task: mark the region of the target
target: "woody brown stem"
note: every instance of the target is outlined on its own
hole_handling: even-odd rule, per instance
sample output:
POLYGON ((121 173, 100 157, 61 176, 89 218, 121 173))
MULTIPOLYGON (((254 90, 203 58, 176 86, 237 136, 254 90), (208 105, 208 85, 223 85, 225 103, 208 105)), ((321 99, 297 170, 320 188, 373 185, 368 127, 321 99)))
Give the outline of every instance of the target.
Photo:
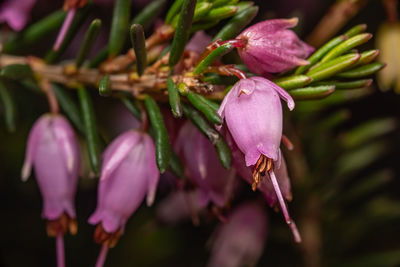
MULTIPOLYGON (((68 65, 46 65, 39 58, 31 57, 21 57, 2 54, 0 57, 0 68, 13 64, 28 64, 39 79, 42 79, 51 82, 61 83, 70 88, 75 88, 81 84, 97 88, 99 82, 104 74, 96 69, 88 69, 83 67, 76 71, 71 73, 66 70, 68 65)), ((145 94, 149 94, 161 101, 168 101, 166 81, 170 74, 169 70, 156 70, 148 68, 144 74, 139 77, 136 72, 126 72, 118 74, 110 74, 110 85, 112 90, 129 92, 136 98, 143 98, 145 94)), ((174 81, 179 81, 185 83, 189 89, 201 94, 207 94, 207 97, 213 99, 222 99, 224 94, 212 85, 203 83, 199 78, 188 75, 179 74, 172 76, 174 81)))

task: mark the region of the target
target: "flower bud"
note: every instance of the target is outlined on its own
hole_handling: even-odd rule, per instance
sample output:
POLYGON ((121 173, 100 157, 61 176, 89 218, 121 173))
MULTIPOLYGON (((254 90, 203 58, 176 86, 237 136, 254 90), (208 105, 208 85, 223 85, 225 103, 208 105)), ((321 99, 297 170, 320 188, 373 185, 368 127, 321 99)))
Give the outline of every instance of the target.
POLYGON ((95 241, 113 247, 124 230, 125 224, 129 218, 139 206, 147 194, 147 204, 149 207, 153 203, 160 174, 156 166, 155 153, 155 146, 153 141, 149 135, 135 130, 129 130, 119 136, 108 146, 103 155, 103 162, 98 190, 98 199, 96 211, 89 219, 90 224, 99 224, 95 234, 95 241))
POLYGON ((291 19, 281 19, 267 20, 256 24, 243 31, 236 39, 246 40, 246 45, 238 49, 240 57, 249 69, 254 73, 263 76, 268 76, 269 73, 275 73, 289 70, 297 66, 310 64, 306 59, 314 49, 299 39, 295 33, 287 29, 297 25, 299 19, 293 18, 291 19))
POLYGON ((268 224, 266 215, 263 209, 255 203, 246 203, 236 208, 229 217, 227 223, 220 225, 215 234, 215 240, 212 245, 211 257, 207 266, 210 267, 218 267, 222 266, 227 267, 254 266, 256 265, 263 252, 266 240, 268 228, 268 224))
POLYGON ((69 219, 75 219, 74 199, 77 185, 78 174, 80 162, 79 147, 73 130, 68 121, 62 115, 46 114, 37 120, 32 128, 28 139, 25 160, 22 171, 22 179, 27 181, 33 166, 41 194, 43 198, 43 206, 42 217, 49 221, 52 221, 48 227, 48 232, 50 236, 56 235, 59 230, 65 232, 68 226, 73 234, 76 232, 76 226, 74 221, 69 221, 69 219), (57 220, 59 220, 59 225, 55 225, 57 220), (49 229, 50 228, 58 228, 58 230, 49 229))

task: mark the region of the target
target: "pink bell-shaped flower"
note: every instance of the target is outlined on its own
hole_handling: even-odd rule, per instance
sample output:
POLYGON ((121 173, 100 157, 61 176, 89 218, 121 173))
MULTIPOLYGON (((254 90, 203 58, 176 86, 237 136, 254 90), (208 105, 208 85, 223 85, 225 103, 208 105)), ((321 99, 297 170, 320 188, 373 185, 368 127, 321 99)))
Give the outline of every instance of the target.
POLYGON ((183 161, 186 167, 186 174, 198 187, 201 193, 200 206, 206 206, 210 201, 219 207, 223 207, 229 200, 234 189, 235 170, 228 170, 223 167, 220 162, 216 150, 210 142, 191 122, 187 121, 182 127, 177 138, 177 143, 175 147, 178 154, 182 156, 183 161))
POLYGON ((227 223, 220 225, 217 229, 213 236, 214 240, 212 246, 211 257, 208 263, 207 267, 230 267, 255 266, 261 256, 265 246, 268 228, 268 224, 266 215, 263 209, 256 203, 245 203, 235 209, 229 217, 227 223))
POLYGON ((264 78, 258 77, 251 77, 251 78, 239 80, 225 97, 218 111, 219 115, 224 118, 228 129, 238 147, 245 155, 246 166, 255 165, 260 159, 262 155, 274 161, 280 162, 280 150, 279 148, 282 136, 282 107, 280 98, 286 101, 290 110, 294 108, 295 104, 291 96, 284 90, 272 82, 264 78))
POLYGON ((80 161, 79 147, 73 129, 68 122, 63 116, 54 114, 45 114, 38 119, 32 128, 28 139, 25 160, 22 171, 22 180, 28 180, 33 166, 36 178, 43 200, 43 206, 42 217, 48 221, 47 230, 49 236, 56 236, 60 231, 64 233, 68 228, 72 234, 76 234, 76 229, 74 200, 77 184, 80 161))
POLYGON ((289 182, 285 163, 282 164, 280 145, 282 137, 282 109, 280 98, 284 99, 291 110, 294 108, 294 101, 287 92, 272 82, 264 78, 258 77, 247 78, 237 82, 225 97, 218 112, 225 120, 228 131, 225 135, 233 153, 234 165, 240 175, 247 181, 252 184, 253 191, 257 189, 263 192, 267 200, 270 205, 275 205, 278 201, 287 223, 291 228, 297 242, 301 241, 297 228, 290 216, 286 206, 285 199, 290 200, 291 198, 289 182), (265 175, 269 179, 262 179, 265 175))
POLYGON ((281 19, 267 20, 256 24, 243 31, 237 38, 245 41, 247 43, 238 49, 240 57, 249 69, 254 73, 263 76, 268 76, 269 73, 275 73, 289 70, 297 66, 310 64, 306 59, 314 50, 312 47, 300 40, 294 32, 287 29, 296 26, 299 20, 296 17, 291 19, 281 19))
POLYGON ((156 165, 155 154, 155 146, 153 141, 149 135, 135 130, 129 130, 119 136, 108 146, 103 155, 103 162, 98 190, 98 199, 96 211, 89 219, 90 224, 98 224, 95 234, 95 241, 111 247, 115 246, 120 236, 123 232, 126 223, 129 218, 141 204, 147 194, 147 204, 149 207, 153 203, 160 175, 156 165))

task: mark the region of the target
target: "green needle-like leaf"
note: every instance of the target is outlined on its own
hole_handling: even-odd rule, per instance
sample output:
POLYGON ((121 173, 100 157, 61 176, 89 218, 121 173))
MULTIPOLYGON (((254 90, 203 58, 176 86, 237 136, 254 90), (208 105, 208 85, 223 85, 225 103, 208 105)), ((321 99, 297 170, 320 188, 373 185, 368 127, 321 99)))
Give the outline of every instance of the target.
POLYGON ((224 27, 217 33, 213 39, 214 41, 218 39, 222 39, 223 41, 231 39, 236 37, 254 18, 257 14, 258 12, 258 8, 259 7, 255 6, 254 7, 250 7, 242 11, 238 11, 238 13, 226 23, 224 27))
POLYGON ((211 9, 209 13, 202 18, 203 20, 212 21, 217 20, 219 21, 230 17, 237 13, 238 9, 239 9, 237 6, 233 5, 228 5, 226 6, 220 7, 211 9))
POLYGON ((160 173, 164 173, 167 169, 169 165, 171 152, 172 151, 170 142, 166 127, 160 110, 156 102, 150 96, 146 96, 145 100, 145 104, 148 114, 151 125, 155 132, 156 157, 157 166, 158 166, 160 173))
POLYGON ((178 14, 181 9, 182 5, 184 0, 175 0, 171 7, 170 8, 166 16, 165 22, 166 24, 170 24, 171 23, 173 18, 174 18, 176 14, 178 14))
POLYGON ((230 44, 231 43, 226 43, 213 50, 210 54, 199 63, 195 68, 193 72, 196 75, 198 75, 205 71, 210 66, 218 59, 222 56, 228 53, 234 49, 234 45, 230 44))
POLYGON ((85 133, 85 128, 84 124, 82 120, 82 116, 78 106, 73 98, 68 94, 68 90, 64 88, 60 85, 55 83, 52 83, 52 89, 56 95, 58 101, 62 109, 66 115, 77 129, 83 134, 85 133))
POLYGON ((147 29, 152 23, 161 13, 167 1, 165 0, 154 0, 147 4, 141 12, 132 19, 131 24, 138 24, 142 25, 144 29, 147 29))
POLYGON ((169 166, 171 170, 178 178, 182 178, 184 175, 184 169, 181 161, 177 155, 172 151, 170 160, 170 164, 169 166))
POLYGON ((228 169, 231 167, 232 163, 232 154, 230 149, 228 145, 225 140, 222 137, 218 139, 215 146, 218 154, 219 159, 221 163, 224 168, 228 169))
POLYGON ((373 81, 372 79, 360 79, 362 80, 357 80, 345 82, 341 81, 325 81, 314 83, 316 84, 313 83, 314 86, 329 85, 335 86, 335 89, 355 89, 367 87, 371 85, 373 81))
POLYGON ((315 81, 319 81, 333 76, 338 73, 343 71, 349 68, 353 65, 356 64, 359 59, 360 59, 361 55, 356 53, 352 53, 352 54, 345 55, 334 59, 323 63, 313 69, 310 70, 306 75, 311 78, 315 81))
POLYGON ((215 145, 220 137, 219 133, 214 129, 200 113, 188 105, 184 103, 182 103, 182 109, 185 116, 190 119, 195 126, 208 138, 213 145, 215 145))
POLYGON ((171 77, 167 79, 167 84, 169 99, 169 101, 171 108, 172 113, 174 117, 178 118, 182 116, 182 109, 181 105, 179 92, 177 87, 171 77))
POLYGON ((294 76, 290 76, 282 78, 275 79, 274 82, 275 83, 279 86, 287 90, 295 89, 296 88, 303 87, 307 85, 312 82, 312 78, 309 77, 305 75, 292 75, 294 76))
POLYGON ((141 121, 141 112, 139 108, 136 104, 131 98, 127 96, 123 96, 122 98, 121 96, 121 100, 127 109, 131 112, 134 117, 140 121, 141 121))
POLYGON ((176 30, 173 41, 172 42, 170 55, 169 60, 169 65, 171 68, 177 64, 183 54, 184 48, 189 38, 190 31, 192 24, 196 2, 196 0, 184 0, 182 6, 178 24, 176 30))
POLYGON ((125 43, 126 38, 129 27, 130 14, 131 0, 116 0, 114 6, 110 35, 108 51, 108 57, 112 58, 118 55, 122 50, 125 43))
POLYGON ((289 94, 296 100, 306 100, 321 99, 326 97, 330 95, 335 91, 335 87, 333 86, 317 86, 315 87, 308 87, 296 89, 289 91, 289 94))
POLYGON ((342 72, 336 75, 338 77, 343 78, 347 78, 356 79, 361 78, 372 75, 373 74, 379 71, 387 65, 379 62, 375 62, 370 64, 366 65, 344 72, 342 72))
POLYGON ((133 24, 130 29, 130 33, 132 45, 133 48, 136 56, 136 62, 137 72, 140 77, 143 73, 147 65, 147 53, 146 48, 144 31, 143 27, 139 24, 133 24))
POLYGON ((335 58, 356 47, 366 42, 372 38, 372 34, 368 33, 362 33, 364 34, 359 34, 341 43, 324 56, 321 60, 321 63, 324 62, 328 61, 335 58))
POLYGON ((350 38, 358 34, 365 32, 367 28, 367 25, 365 24, 361 24, 357 25, 353 27, 343 34, 346 36, 349 38, 350 38))
POLYGON ((101 25, 101 21, 100 19, 97 19, 93 20, 87 32, 86 32, 84 40, 81 46, 76 59, 75 64, 77 68, 81 67, 81 66, 89 53, 100 31, 101 25))
POLYGON ((78 88, 78 95, 80 103, 82 116, 83 116, 83 120, 85 128, 85 133, 87 142, 90 161, 92 169, 96 175, 99 175, 100 165, 100 160, 99 139, 98 132, 96 127, 95 116, 91 99, 86 89, 82 86, 78 88))
POLYGON ((347 39, 346 35, 343 35, 336 37, 331 40, 324 45, 311 55, 307 60, 310 64, 308 65, 300 66, 296 69, 295 74, 301 74, 305 72, 319 61, 321 58, 335 47, 347 39))
POLYGON ((191 91, 187 94, 187 97, 191 104, 204 114, 208 120, 215 124, 220 125, 223 123, 222 119, 215 110, 215 109, 206 102, 197 94, 191 91))
POLYGON ((0 101, 2 105, 3 113, 4 111, 5 123, 6 127, 9 132, 14 132, 16 129, 16 109, 12 96, 6 87, 5 83, 1 80, 0 81, 0 101))

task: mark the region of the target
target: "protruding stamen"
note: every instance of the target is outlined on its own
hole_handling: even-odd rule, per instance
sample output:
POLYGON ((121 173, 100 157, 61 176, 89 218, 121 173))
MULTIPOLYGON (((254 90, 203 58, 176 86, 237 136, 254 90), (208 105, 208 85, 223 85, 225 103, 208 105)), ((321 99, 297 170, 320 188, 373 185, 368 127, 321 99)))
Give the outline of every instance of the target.
POLYGON ((57 263, 57 267, 65 267, 65 252, 64 245, 63 234, 61 231, 57 234, 56 239, 56 249, 57 263))
POLYGON ((70 26, 76 13, 76 8, 73 8, 68 11, 68 12, 61 29, 58 35, 55 43, 53 47, 54 52, 55 51, 58 51, 61 45, 70 26))
POLYGON ((114 248, 117 243, 120 237, 120 230, 115 231, 117 232, 110 233, 106 232, 102 226, 101 224, 98 224, 95 230, 94 236, 94 240, 96 243, 108 246, 110 248, 114 248))
POLYGON ((255 165, 255 167, 253 171, 253 179, 252 188, 254 192, 256 190, 258 185, 261 181, 263 177, 264 177, 266 172, 273 168, 273 160, 266 157, 267 156, 261 155, 260 156, 258 160, 255 165))
POLYGON ((289 226, 290 227, 294 237, 296 243, 297 242, 301 242, 301 237, 295 223, 294 222, 291 218, 284 199, 282 194, 277 180, 274 172, 272 169, 268 172, 275 191, 279 203, 286 222, 289 226))
POLYGON ((108 250, 109 249, 108 246, 104 245, 102 245, 101 250, 98 256, 95 267, 103 267, 107 256, 108 250))

